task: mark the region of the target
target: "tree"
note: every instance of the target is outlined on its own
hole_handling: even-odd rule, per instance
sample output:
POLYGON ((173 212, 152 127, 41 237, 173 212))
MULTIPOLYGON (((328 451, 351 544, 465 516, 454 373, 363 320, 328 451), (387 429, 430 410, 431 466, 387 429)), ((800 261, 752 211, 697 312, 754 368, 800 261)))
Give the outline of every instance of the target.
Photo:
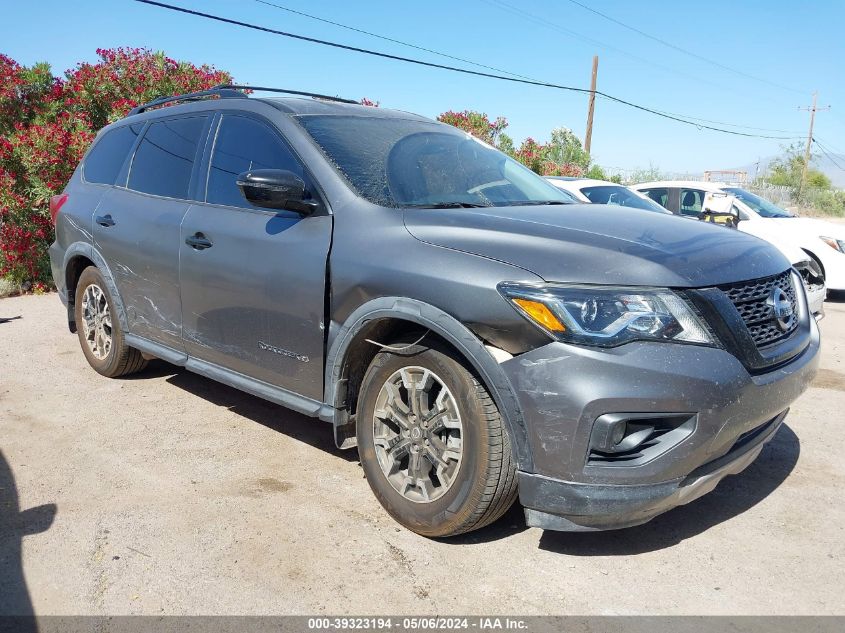
MULTIPOLYGON (((783 155, 770 163, 769 168, 769 174, 763 179, 770 184, 791 187, 797 190, 801 187, 801 182, 805 161, 799 144, 794 144, 785 148, 783 155)), ((826 175, 811 167, 807 169, 806 183, 807 187, 826 190, 831 188, 831 181, 826 175)))
POLYGON ((97 63, 80 63, 61 78, 54 77, 47 64, 40 63, 28 68, 0 54, 0 275, 18 284, 32 284, 35 289, 46 289, 51 283, 47 250, 54 237, 48 206, 50 197, 62 190, 98 130, 102 127, 125 116, 131 108, 160 96, 203 90, 222 83, 233 83, 231 75, 206 65, 199 66, 174 60, 159 52, 136 48, 97 49, 97 63))
POLYGON ((631 183, 640 183, 664 180, 669 178, 664 178, 664 174, 657 166, 650 164, 648 168, 638 168, 633 171, 632 172, 629 179, 631 183))
MULTIPOLYGON (((492 122, 486 113, 469 110, 465 110, 461 112, 449 111, 437 116, 438 121, 452 125, 497 148, 541 175, 548 176, 583 176, 590 166, 590 156, 585 151, 580 140, 571 129, 560 127, 553 129, 549 143, 539 143, 531 137, 526 138, 517 149, 512 140, 504 131, 509 124, 504 117, 498 117, 492 122)), ((604 172, 598 167, 599 173, 603 176, 604 172)))
POLYGON ((590 155, 583 149, 581 141, 574 133, 571 129, 563 127, 553 128, 551 134, 551 138, 546 147, 547 159, 559 165, 567 164, 579 167, 586 171, 590 164, 590 155))

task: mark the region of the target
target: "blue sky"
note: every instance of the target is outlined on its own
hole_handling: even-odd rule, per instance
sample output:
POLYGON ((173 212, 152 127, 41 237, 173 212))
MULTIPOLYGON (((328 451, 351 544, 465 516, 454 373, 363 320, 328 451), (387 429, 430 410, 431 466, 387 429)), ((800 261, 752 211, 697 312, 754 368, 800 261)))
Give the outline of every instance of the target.
MULTIPOLYGON (((711 60, 786 88, 731 72, 682 53, 604 19, 566 0, 365 1, 271 0, 277 4, 536 79, 588 88, 592 55, 600 55, 599 90, 661 111, 743 125, 788 131, 787 136, 806 135, 808 114, 797 109, 818 89, 820 105, 832 105, 833 111, 818 113, 815 136, 831 148, 845 152, 845 39, 840 35, 845 18, 845 1, 831 0, 798 3, 782 0, 688 2, 666 1, 580 0, 616 19, 711 60)), ((544 141, 553 127, 567 126, 583 137, 587 102, 584 95, 473 77, 333 49, 180 14, 126 0, 33 0, 4 6, 5 25, 0 51, 26 64, 47 60, 57 75, 81 60, 95 61, 97 47, 145 46, 194 63, 209 63, 233 73, 237 81, 381 101, 382 106, 408 110, 432 117, 446 110, 476 109, 509 119, 508 133, 518 142, 528 135, 544 141)), ((690 127, 598 99, 592 153, 598 163, 614 168, 658 167, 668 171, 696 171, 744 166, 777 153, 786 141, 736 137, 690 127)), ((444 64, 457 62, 302 17, 250 0, 165 0, 170 3, 291 32, 444 64)))

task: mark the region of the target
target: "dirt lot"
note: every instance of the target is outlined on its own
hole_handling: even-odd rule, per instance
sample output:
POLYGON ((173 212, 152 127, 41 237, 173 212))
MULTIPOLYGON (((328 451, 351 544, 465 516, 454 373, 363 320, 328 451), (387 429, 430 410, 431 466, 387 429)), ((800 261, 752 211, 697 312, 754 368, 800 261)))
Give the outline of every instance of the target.
POLYGON ((381 509, 369 491, 354 453, 335 451, 330 427, 158 361, 133 379, 106 380, 88 368, 74 335, 68 333, 57 296, 21 296, 0 301, 0 602, 24 608, 29 598, 37 614, 186 614, 387 613, 636 614, 845 614, 842 586, 845 563, 845 463, 841 458, 845 403, 845 303, 827 303, 821 372, 813 387, 794 405, 786 426, 745 473, 725 480, 714 493, 637 528, 612 533, 565 534, 525 528, 518 506, 491 528, 449 541, 431 541, 399 528, 381 509), (21 556, 28 594, 20 581, 21 556))

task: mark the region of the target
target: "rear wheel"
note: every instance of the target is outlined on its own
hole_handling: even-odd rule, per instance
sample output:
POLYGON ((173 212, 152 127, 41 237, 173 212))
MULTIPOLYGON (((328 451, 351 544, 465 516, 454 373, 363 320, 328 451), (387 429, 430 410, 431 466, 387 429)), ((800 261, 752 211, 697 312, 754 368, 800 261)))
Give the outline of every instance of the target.
POLYGON ((510 442, 496 406, 486 389, 470 371, 449 352, 414 344, 401 352, 383 351, 376 356, 363 379, 357 417, 357 438, 361 462, 372 490, 385 509, 402 525, 422 535, 434 537, 450 536, 480 528, 496 520, 510 508, 517 494, 516 468, 512 459, 510 442))
POLYGON ((96 267, 90 266, 83 271, 77 284, 75 298, 75 320, 79 339, 83 352, 91 367, 101 374, 108 377, 118 377, 140 371, 148 364, 139 351, 126 345, 120 325, 115 315, 114 304, 108 292, 104 278, 96 267))

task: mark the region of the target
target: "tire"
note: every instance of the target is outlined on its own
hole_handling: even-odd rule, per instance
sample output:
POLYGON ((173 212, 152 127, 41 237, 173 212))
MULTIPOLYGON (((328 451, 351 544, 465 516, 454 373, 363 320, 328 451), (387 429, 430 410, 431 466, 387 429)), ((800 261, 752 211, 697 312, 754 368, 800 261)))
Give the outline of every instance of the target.
POLYGON ((395 520, 410 530, 428 537, 447 537, 481 528, 500 518, 511 506, 517 495, 516 465, 512 457, 510 440, 495 404, 484 386, 451 352, 433 347, 414 345, 400 351, 381 351, 374 359, 363 378, 356 418, 356 432, 360 459, 369 485, 380 503, 395 520), (426 476, 410 478, 412 459, 418 460, 413 473, 426 476), (417 385, 418 398, 414 398, 407 384, 417 385), (431 416, 432 412, 446 410, 445 414, 431 416), (413 459, 414 450, 421 456, 413 459))
POLYGON ((109 293, 103 276, 95 266, 89 266, 81 274, 76 289, 74 311, 78 337, 83 352, 90 366, 101 375, 112 378, 128 375, 140 371, 148 364, 139 351, 127 345, 115 311, 113 300, 109 293))

